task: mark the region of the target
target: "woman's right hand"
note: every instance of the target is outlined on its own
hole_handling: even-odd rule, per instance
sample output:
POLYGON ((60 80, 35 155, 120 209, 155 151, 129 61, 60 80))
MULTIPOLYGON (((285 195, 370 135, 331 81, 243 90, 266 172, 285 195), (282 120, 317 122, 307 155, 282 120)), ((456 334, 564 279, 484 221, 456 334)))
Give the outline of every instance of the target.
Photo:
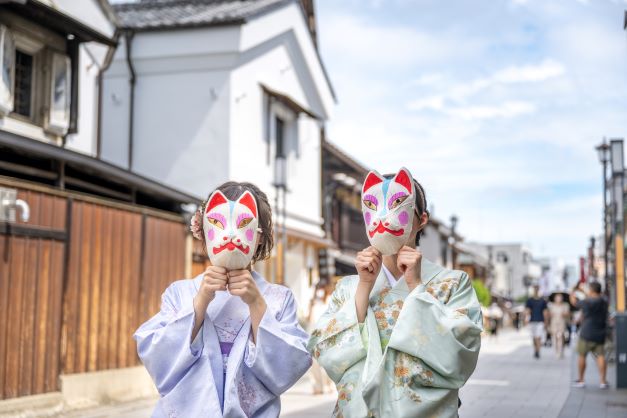
POLYGON ((361 283, 362 282, 373 286, 380 272, 382 264, 382 255, 379 250, 372 246, 371 246, 357 253, 355 264, 361 283))
POLYGON ((199 302, 207 304, 213 300, 215 296, 215 292, 220 290, 225 291, 227 290, 227 271, 224 267, 210 266, 205 270, 197 295, 199 302))

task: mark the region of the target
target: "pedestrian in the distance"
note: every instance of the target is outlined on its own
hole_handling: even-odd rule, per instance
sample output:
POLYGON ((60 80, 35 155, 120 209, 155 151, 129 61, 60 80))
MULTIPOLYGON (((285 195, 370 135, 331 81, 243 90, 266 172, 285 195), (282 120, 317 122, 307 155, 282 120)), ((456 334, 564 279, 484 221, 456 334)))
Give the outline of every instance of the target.
POLYGON ((558 293, 554 296, 554 301, 549 303, 550 327, 553 342, 558 358, 563 358, 564 337, 565 335, 567 320, 570 314, 570 307, 568 303, 564 302, 562 294, 558 293))
POLYGON ((362 190, 362 209, 371 246, 357 253, 355 264, 358 274, 341 279, 337 284, 328 307, 317 323, 310 339, 309 348, 337 385, 338 398, 333 416, 349 418, 383 417, 423 417, 458 418, 458 392, 475 369, 481 342, 482 322, 480 304, 466 272, 444 268, 425 259, 416 247, 429 218, 424 191, 405 168, 396 174, 383 176, 371 171, 366 177, 362 190))
POLYGON ((577 344, 578 362, 578 379, 574 384, 575 387, 585 387, 584 377, 586 366, 586 355, 590 352, 595 356, 600 377, 600 389, 608 389, 608 384, 606 378, 606 362, 604 352, 604 346, 607 330, 608 306, 607 302, 601 294, 601 285, 597 282, 589 283, 587 297, 583 300, 578 300, 576 295, 573 291, 570 296, 571 303, 581 310, 582 314, 582 320, 579 337, 577 344))
POLYGON ((501 309, 496 301, 493 301, 488 310, 489 326, 490 333, 493 338, 497 337, 499 327, 503 317, 503 310, 501 309))
POLYGON ((229 182, 218 187, 198 210, 192 221, 192 232, 196 238, 203 241, 212 265, 194 279, 179 280, 171 284, 164 292, 160 312, 139 327, 135 334, 139 356, 154 381, 161 396, 152 417, 252 417, 259 418, 278 417, 280 410, 280 395, 296 382, 310 367, 311 358, 306 349, 307 335, 298 323, 294 298, 288 287, 268 283, 262 276, 251 270, 251 264, 268 257, 274 244, 271 209, 265 194, 252 184, 229 182))
POLYGON ((525 321, 529 326, 530 332, 532 337, 534 348, 534 357, 539 360, 540 357, 540 351, 541 345, 545 332, 545 326, 548 321, 548 308, 546 300, 539 295, 539 286, 534 284, 532 297, 528 298, 526 302, 526 316, 525 321))

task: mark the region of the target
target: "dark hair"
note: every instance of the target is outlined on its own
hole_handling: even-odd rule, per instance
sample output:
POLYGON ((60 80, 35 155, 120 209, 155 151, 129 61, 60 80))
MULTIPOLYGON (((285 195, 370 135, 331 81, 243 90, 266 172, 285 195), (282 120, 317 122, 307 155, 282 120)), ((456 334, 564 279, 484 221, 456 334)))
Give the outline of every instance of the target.
MULTIPOLYGON (((220 190, 228 199, 234 201, 238 199, 245 191, 249 191, 255 198, 257 204, 258 214, 258 224, 261 231, 259 234, 258 246, 252 258, 252 263, 269 258, 272 249, 274 244, 273 239, 273 228, 271 207, 268 200, 267 195, 256 186, 247 182, 242 182, 228 181, 217 187, 216 190, 220 190)), ((203 247, 206 251, 206 243, 204 234, 202 234, 203 247)), ((203 210, 206 200, 203 204, 203 210)), ((212 191, 208 197, 214 192, 212 191)))
MULTIPOLYGON (((426 213, 428 218, 431 216, 427 208, 426 194, 422 186, 417 180, 413 179, 414 184, 415 188, 415 206, 420 216, 426 213)), ((415 245, 419 247, 420 239, 424 232, 424 228, 417 232, 415 241, 415 245)), ((397 174, 385 174, 383 177, 387 179, 391 179, 397 174)))
POLYGON ((599 294, 601 293, 602 287, 600 283, 598 282, 591 282, 589 285, 592 292, 599 294))

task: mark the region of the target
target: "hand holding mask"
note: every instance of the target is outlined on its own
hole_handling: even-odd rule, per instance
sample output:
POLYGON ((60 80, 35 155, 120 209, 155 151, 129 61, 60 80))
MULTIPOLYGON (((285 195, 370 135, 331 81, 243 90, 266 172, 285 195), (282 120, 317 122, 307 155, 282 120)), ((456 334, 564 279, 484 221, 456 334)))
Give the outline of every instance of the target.
POLYGON ((405 168, 401 168, 397 174, 391 179, 386 179, 376 171, 370 171, 367 175, 362 188, 362 210, 369 240, 372 246, 380 251, 382 255, 389 255, 396 254, 407 242, 411 233, 415 209, 415 191, 414 182, 410 172, 405 168))

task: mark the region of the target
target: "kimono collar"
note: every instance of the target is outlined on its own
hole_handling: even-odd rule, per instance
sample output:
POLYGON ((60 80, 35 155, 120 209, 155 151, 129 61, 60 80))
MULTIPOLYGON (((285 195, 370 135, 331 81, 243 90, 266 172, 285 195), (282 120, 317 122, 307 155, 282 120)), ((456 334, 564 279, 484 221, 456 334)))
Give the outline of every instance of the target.
MULTIPOLYGON (((386 287, 391 287, 400 291, 408 291, 408 287, 404 278, 404 277, 399 278, 394 286, 390 285, 386 272, 384 271, 384 267, 383 265, 372 290, 371 295, 377 294, 386 287)), ((421 278, 422 284, 426 284, 433 280, 438 274, 444 270, 444 268, 423 257, 421 263, 421 278)))

